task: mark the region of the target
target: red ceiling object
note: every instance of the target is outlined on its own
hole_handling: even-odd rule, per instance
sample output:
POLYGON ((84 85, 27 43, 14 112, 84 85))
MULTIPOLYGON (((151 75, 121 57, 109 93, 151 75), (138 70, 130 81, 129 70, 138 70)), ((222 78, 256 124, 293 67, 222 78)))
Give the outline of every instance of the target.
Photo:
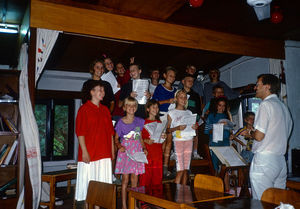
POLYGON ((280 7, 276 5, 276 7, 275 5, 271 14, 271 22, 276 24, 281 23, 283 19, 283 15, 282 11, 280 7))
POLYGON ((191 7, 199 7, 203 4, 204 0, 189 0, 189 3, 191 7))

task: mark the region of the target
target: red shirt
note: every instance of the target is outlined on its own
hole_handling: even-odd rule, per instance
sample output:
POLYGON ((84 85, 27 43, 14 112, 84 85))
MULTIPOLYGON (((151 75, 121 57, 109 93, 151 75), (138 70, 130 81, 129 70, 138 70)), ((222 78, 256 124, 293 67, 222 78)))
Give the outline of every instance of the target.
MULTIPOLYGON (((158 161, 162 161, 162 144, 158 143, 154 143, 150 145, 146 143, 145 144, 146 148, 148 152, 147 159, 150 160, 158 161)), ((142 134, 142 138, 145 139, 150 139, 150 135, 146 129, 144 128, 143 127, 142 134)), ((146 119, 144 124, 153 123, 151 122, 156 122, 161 123, 161 121, 156 120, 152 120, 146 119)))
MULTIPOLYGON (((112 158, 112 135, 114 134, 114 130, 112 124, 110 113, 107 107, 103 105, 99 104, 99 108, 90 101, 88 101, 80 107, 77 114, 76 121, 76 132, 77 136, 85 136, 85 142, 91 161, 95 161, 106 158, 112 158)), ((82 161, 82 150, 79 144, 78 157, 78 161, 82 161)))

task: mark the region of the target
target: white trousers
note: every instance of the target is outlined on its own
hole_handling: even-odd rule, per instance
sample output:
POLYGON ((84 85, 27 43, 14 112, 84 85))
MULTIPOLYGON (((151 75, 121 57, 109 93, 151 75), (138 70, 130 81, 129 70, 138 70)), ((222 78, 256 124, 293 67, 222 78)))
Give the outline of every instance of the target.
POLYGON ((250 171, 250 178, 252 190, 253 199, 258 199, 260 200, 262 195, 265 190, 272 187, 285 189, 286 185, 287 172, 286 163, 284 156, 267 153, 255 153, 251 164, 250 171))
POLYGON ((112 165, 110 157, 96 161, 90 162, 89 164, 82 162, 78 162, 77 171, 77 178, 76 183, 75 198, 77 201, 81 201, 86 199, 87 192, 89 181, 92 180, 108 183, 112 183, 112 165))

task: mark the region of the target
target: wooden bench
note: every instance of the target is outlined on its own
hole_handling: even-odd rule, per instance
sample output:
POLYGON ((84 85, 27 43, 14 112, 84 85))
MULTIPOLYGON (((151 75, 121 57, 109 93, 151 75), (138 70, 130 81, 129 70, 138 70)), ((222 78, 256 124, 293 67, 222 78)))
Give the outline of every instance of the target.
POLYGON ((67 192, 68 193, 70 193, 71 184, 71 180, 76 178, 77 176, 77 169, 69 169, 65 170, 58 171, 43 173, 42 176, 42 182, 48 182, 50 185, 50 202, 40 202, 40 205, 45 205, 49 207, 49 209, 54 209, 55 205, 55 195, 56 183, 59 182, 64 181, 68 181, 67 192))

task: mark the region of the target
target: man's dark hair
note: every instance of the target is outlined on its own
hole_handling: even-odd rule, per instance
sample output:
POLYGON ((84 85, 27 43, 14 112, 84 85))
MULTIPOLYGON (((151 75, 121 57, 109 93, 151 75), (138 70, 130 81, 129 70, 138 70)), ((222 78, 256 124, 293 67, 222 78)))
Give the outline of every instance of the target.
POLYGON ((83 88, 82 87, 82 92, 83 96, 82 101, 83 104, 87 102, 87 101, 92 99, 92 97, 90 93, 91 90, 97 86, 104 87, 104 85, 102 81, 100 80, 89 80, 85 82, 83 88))
POLYGON ((262 74, 257 77, 259 79, 261 78, 263 85, 270 85, 270 92, 273 94, 279 94, 281 88, 280 83, 280 82, 279 78, 274 75, 270 74, 262 74))

